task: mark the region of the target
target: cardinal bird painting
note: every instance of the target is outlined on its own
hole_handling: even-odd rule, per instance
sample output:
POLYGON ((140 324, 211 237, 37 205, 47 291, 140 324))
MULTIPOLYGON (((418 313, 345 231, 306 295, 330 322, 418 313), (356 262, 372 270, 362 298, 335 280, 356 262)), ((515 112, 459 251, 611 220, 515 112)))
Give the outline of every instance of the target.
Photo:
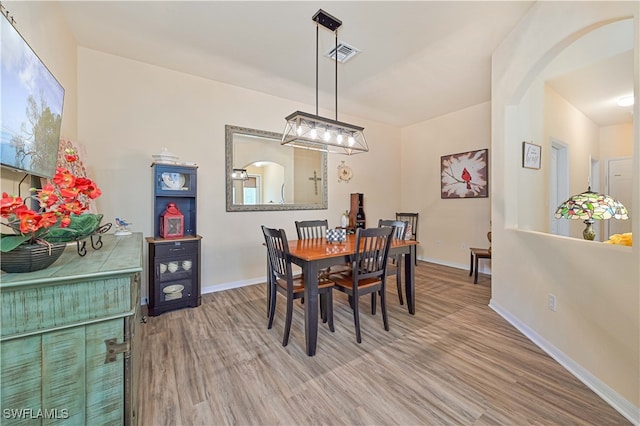
POLYGON ((454 198, 477 198, 488 197, 488 149, 480 150, 444 156, 441 157, 441 198, 445 199, 454 198))

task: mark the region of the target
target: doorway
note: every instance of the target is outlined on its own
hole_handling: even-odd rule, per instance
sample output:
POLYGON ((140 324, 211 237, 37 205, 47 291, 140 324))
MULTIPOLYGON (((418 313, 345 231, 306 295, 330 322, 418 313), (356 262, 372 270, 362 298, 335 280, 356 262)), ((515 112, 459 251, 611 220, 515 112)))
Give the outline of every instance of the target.
POLYGON ((560 219, 555 219, 555 212, 557 207, 569 198, 569 181, 568 158, 568 145, 556 139, 551 138, 550 169, 549 183, 550 187, 549 192, 549 208, 551 220, 550 225, 550 233, 558 235, 569 236, 569 225, 568 220, 560 219))
POLYGON ((610 235, 631 232, 633 215, 631 210, 632 206, 632 161, 631 157, 610 158, 606 163, 607 189, 606 193, 621 202, 627 208, 629 215, 629 219, 625 220, 621 220, 611 219, 606 221, 605 230, 606 234, 604 239, 608 239, 610 235))

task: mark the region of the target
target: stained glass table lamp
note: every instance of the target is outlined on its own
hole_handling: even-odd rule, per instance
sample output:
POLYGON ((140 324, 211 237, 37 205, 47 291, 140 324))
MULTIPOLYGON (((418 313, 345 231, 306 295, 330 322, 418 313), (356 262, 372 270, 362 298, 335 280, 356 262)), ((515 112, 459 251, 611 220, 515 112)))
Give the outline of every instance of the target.
POLYGON ((585 192, 572 196, 558 207, 555 214, 555 218, 574 219, 578 219, 583 220, 586 225, 583 235, 584 239, 589 240, 594 240, 595 236, 595 230, 593 230, 592 225, 596 220, 607 220, 612 218, 619 219, 629 219, 628 212, 624 205, 620 202, 608 195, 592 192, 590 188, 585 192))

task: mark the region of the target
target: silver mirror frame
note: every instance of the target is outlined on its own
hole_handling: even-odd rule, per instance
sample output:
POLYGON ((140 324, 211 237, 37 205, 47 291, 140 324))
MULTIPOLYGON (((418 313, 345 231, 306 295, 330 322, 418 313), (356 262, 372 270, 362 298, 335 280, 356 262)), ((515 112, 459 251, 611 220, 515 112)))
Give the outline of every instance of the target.
MULTIPOLYGON (((234 167, 233 160, 233 138, 235 134, 239 134, 270 139, 279 145, 282 139, 282 134, 273 132, 229 125, 225 125, 225 171, 226 193, 226 212, 264 211, 314 210, 328 209, 327 160, 327 153, 322 151, 322 179, 321 183, 322 201, 320 204, 270 204, 248 205, 233 204, 233 180, 231 176, 234 167)), ((282 147, 282 149, 297 149, 299 148, 282 147)))

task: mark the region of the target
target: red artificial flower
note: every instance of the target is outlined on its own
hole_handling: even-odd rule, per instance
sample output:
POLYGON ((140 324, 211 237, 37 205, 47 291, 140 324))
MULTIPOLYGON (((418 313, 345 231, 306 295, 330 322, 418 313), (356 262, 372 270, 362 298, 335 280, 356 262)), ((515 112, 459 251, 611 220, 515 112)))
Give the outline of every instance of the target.
POLYGON ((1 205, 0 209, 0 213, 2 217, 6 217, 14 212, 16 208, 18 208, 24 205, 23 201, 21 197, 16 197, 10 196, 5 192, 3 192, 2 195, 1 205))
POLYGON ((66 161, 70 163, 74 162, 78 160, 78 156, 76 151, 75 150, 71 148, 66 148, 68 149, 65 149, 64 157, 66 161))
POLYGON ((60 221, 60 227, 62 228, 66 228, 70 225, 71 221, 71 217, 67 215, 64 216, 63 215, 60 221))
POLYGON ((83 192, 87 190, 90 185, 92 184, 92 180, 83 177, 80 177, 76 178, 74 187, 79 191, 83 192))
POLYGON ((53 206, 59 199, 55 192, 55 188, 50 184, 46 184, 40 191, 37 195, 37 197, 40 201, 40 206, 45 208, 49 208, 53 206))
POLYGON ((69 187, 71 188, 61 188, 60 190, 60 194, 64 201, 68 202, 72 201, 77 198, 80 193, 77 188, 73 187, 69 187))
POLYGON ((23 233, 31 233, 35 232, 41 228, 40 224, 41 216, 35 212, 31 210, 25 211, 21 213, 19 217, 20 225, 20 231, 23 233))
POLYGON ((53 178, 54 183, 61 188, 67 188, 75 186, 76 177, 68 170, 64 168, 57 168, 56 173, 53 178))
POLYGON ((95 199, 101 196, 101 190, 92 182, 87 189, 86 194, 90 199, 95 199))
POLYGON ((73 214, 80 214, 87 209, 87 206, 77 200, 75 200, 59 205, 58 212, 66 216, 73 214))
POLYGON ((47 228, 52 226, 55 225, 58 220, 58 215, 54 212, 46 212, 41 215, 40 223, 40 227, 43 228, 47 228))

